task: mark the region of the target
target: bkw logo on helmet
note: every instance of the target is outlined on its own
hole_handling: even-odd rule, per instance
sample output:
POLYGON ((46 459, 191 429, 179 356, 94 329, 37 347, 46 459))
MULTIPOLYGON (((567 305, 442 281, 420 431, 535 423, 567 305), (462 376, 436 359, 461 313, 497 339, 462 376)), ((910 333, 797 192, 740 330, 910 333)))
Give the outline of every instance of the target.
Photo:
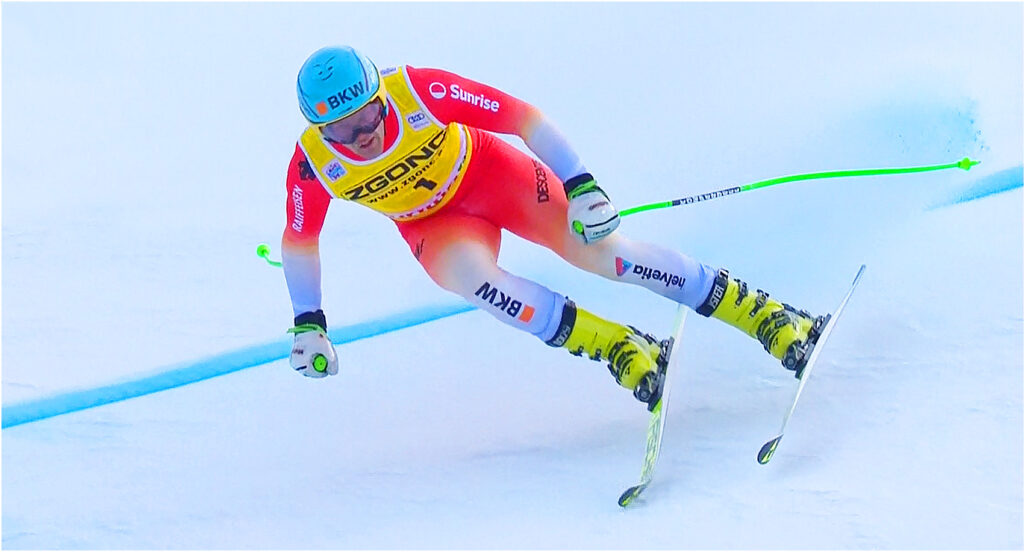
POLYGON ((358 82, 344 90, 328 97, 325 101, 319 102, 316 106, 318 114, 323 115, 327 114, 330 109, 335 109, 353 100, 353 98, 359 98, 365 91, 364 83, 358 82))
POLYGON ((370 59, 349 46, 330 46, 316 51, 304 62, 298 73, 296 86, 300 109, 310 123, 320 125, 338 120, 352 113, 378 98, 385 102, 386 91, 379 71, 370 59))

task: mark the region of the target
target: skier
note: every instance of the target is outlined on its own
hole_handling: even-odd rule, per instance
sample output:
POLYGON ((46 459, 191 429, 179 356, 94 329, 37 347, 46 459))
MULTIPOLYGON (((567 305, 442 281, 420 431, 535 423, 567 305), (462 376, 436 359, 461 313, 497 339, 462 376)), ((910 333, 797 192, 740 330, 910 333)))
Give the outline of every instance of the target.
POLYGON ((298 140, 287 174, 287 221, 282 240, 282 261, 294 313, 292 367, 304 375, 317 378, 338 373, 337 355, 326 334, 327 322, 321 307, 321 273, 317 244, 330 199, 355 201, 392 219, 418 261, 436 283, 507 324, 536 336, 544 342, 599 361, 605 360, 616 381, 646 403, 658 394, 660 341, 634 327, 604 319, 542 285, 507 272, 497 265, 501 228, 548 248, 576 267, 615 281, 635 284, 729 324, 755 338, 787 368, 799 373, 811 344, 814 316, 779 302, 728 274, 658 245, 630 240, 615 231, 620 221, 617 211, 565 138, 539 109, 500 90, 443 70, 402 66, 379 70, 370 59, 349 46, 325 47, 313 53, 298 70, 297 89, 300 108, 309 124, 298 140), (541 163, 514 148, 491 133, 518 135, 541 163))

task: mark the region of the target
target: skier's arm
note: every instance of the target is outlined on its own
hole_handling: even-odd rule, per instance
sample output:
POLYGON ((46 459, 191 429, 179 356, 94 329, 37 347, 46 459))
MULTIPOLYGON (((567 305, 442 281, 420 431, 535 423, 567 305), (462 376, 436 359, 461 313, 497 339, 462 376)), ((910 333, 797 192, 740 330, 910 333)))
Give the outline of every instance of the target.
POLYGON ((434 117, 444 124, 454 121, 476 128, 502 134, 518 135, 531 151, 564 182, 586 172, 586 168, 575 151, 550 120, 537 107, 492 87, 441 69, 417 68, 406 66, 409 78, 417 94, 434 117))
POLYGON ((308 312, 315 312, 321 308, 321 275, 319 249, 319 237, 330 201, 330 197, 310 168, 303 152, 297 145, 287 172, 286 224, 281 242, 282 262, 295 317, 308 312))
POLYGON ((569 204, 567 221, 571 233, 585 243, 595 242, 613 232, 619 225, 620 217, 607 195, 597 184, 567 140, 541 111, 528 103, 487 85, 438 69, 422 69, 406 66, 409 79, 420 98, 434 117, 444 124, 454 121, 473 127, 498 133, 518 135, 541 161, 553 170, 562 182, 569 204))
POLYGON ((303 375, 312 378, 320 378, 338 373, 338 361, 336 352, 327 335, 326 317, 320 307, 321 299, 321 279, 319 249, 319 236, 331 198, 314 174, 298 144, 289 166, 287 177, 286 225, 282 238, 282 263, 295 315, 293 327, 289 330, 295 337, 290 357, 290 366, 303 375))

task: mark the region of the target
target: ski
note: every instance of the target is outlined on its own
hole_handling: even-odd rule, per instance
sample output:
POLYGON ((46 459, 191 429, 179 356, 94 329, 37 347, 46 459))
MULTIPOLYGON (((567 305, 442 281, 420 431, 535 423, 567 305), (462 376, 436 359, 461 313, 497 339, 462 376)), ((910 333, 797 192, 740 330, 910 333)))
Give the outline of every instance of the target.
POLYGON ((619 506, 626 507, 636 499, 648 486, 651 482, 654 468, 659 456, 664 428, 667 405, 670 391, 671 377, 678 363, 677 352, 679 345, 688 307, 679 305, 672 335, 669 339, 663 341, 661 345, 663 353, 660 358, 666 359, 664 363, 659 363, 660 376, 662 380, 660 390, 661 396, 651 401, 649 408, 650 415, 646 443, 646 450, 639 483, 626 489, 620 496, 618 500, 619 506))
POLYGON ((811 371, 834 327, 856 288, 867 266, 862 264, 847 292, 833 313, 822 320, 821 327, 817 324, 810 332, 819 334, 817 338, 804 366, 798 373, 799 383, 789 409, 784 418, 780 429, 777 435, 762 446, 757 456, 758 462, 763 465, 768 463, 774 454, 782 438, 788 422, 794 411, 811 371))

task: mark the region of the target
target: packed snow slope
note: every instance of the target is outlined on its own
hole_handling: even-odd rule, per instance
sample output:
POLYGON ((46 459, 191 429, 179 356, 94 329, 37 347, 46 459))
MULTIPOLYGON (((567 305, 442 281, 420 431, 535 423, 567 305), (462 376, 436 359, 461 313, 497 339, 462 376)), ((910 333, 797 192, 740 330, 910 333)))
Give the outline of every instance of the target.
MULTIPOLYGON (((208 368, 197 381, 132 398, 8 427, 2 431, 2 547, 12 549, 510 548, 525 549, 1019 549, 1024 546, 1022 502, 1024 359, 1022 204, 1022 4, 804 4, 12 4, 3 6, 2 339, 4 424, 16 409, 185 369, 208 368), (283 276, 252 254, 260 241, 277 246, 284 218, 284 172, 302 122, 294 101, 294 74, 309 52, 330 43, 354 43, 384 66, 401 63, 447 68, 504 89, 539 106, 558 123, 620 209, 802 172, 942 164, 969 156, 982 164, 965 171, 800 182, 624 219, 621 232, 680 249, 794 305, 820 313, 832 309, 862 262, 869 268, 810 380, 778 452, 767 467, 755 463, 756 450, 777 430, 796 382, 752 340, 714 320, 689 316, 658 475, 643 499, 625 511, 614 500, 640 474, 646 411, 598 364, 566 355, 473 310, 418 324, 410 315, 463 304, 428 281, 388 221, 353 205, 333 205, 323 235, 324 307, 332 328, 375 327, 368 337, 339 345, 343 373, 320 382, 298 377, 283 358, 291 313, 283 276)), ((585 307, 663 336, 676 308, 658 296, 578 272, 549 253, 506 234, 501 265, 564 292, 585 307)))

